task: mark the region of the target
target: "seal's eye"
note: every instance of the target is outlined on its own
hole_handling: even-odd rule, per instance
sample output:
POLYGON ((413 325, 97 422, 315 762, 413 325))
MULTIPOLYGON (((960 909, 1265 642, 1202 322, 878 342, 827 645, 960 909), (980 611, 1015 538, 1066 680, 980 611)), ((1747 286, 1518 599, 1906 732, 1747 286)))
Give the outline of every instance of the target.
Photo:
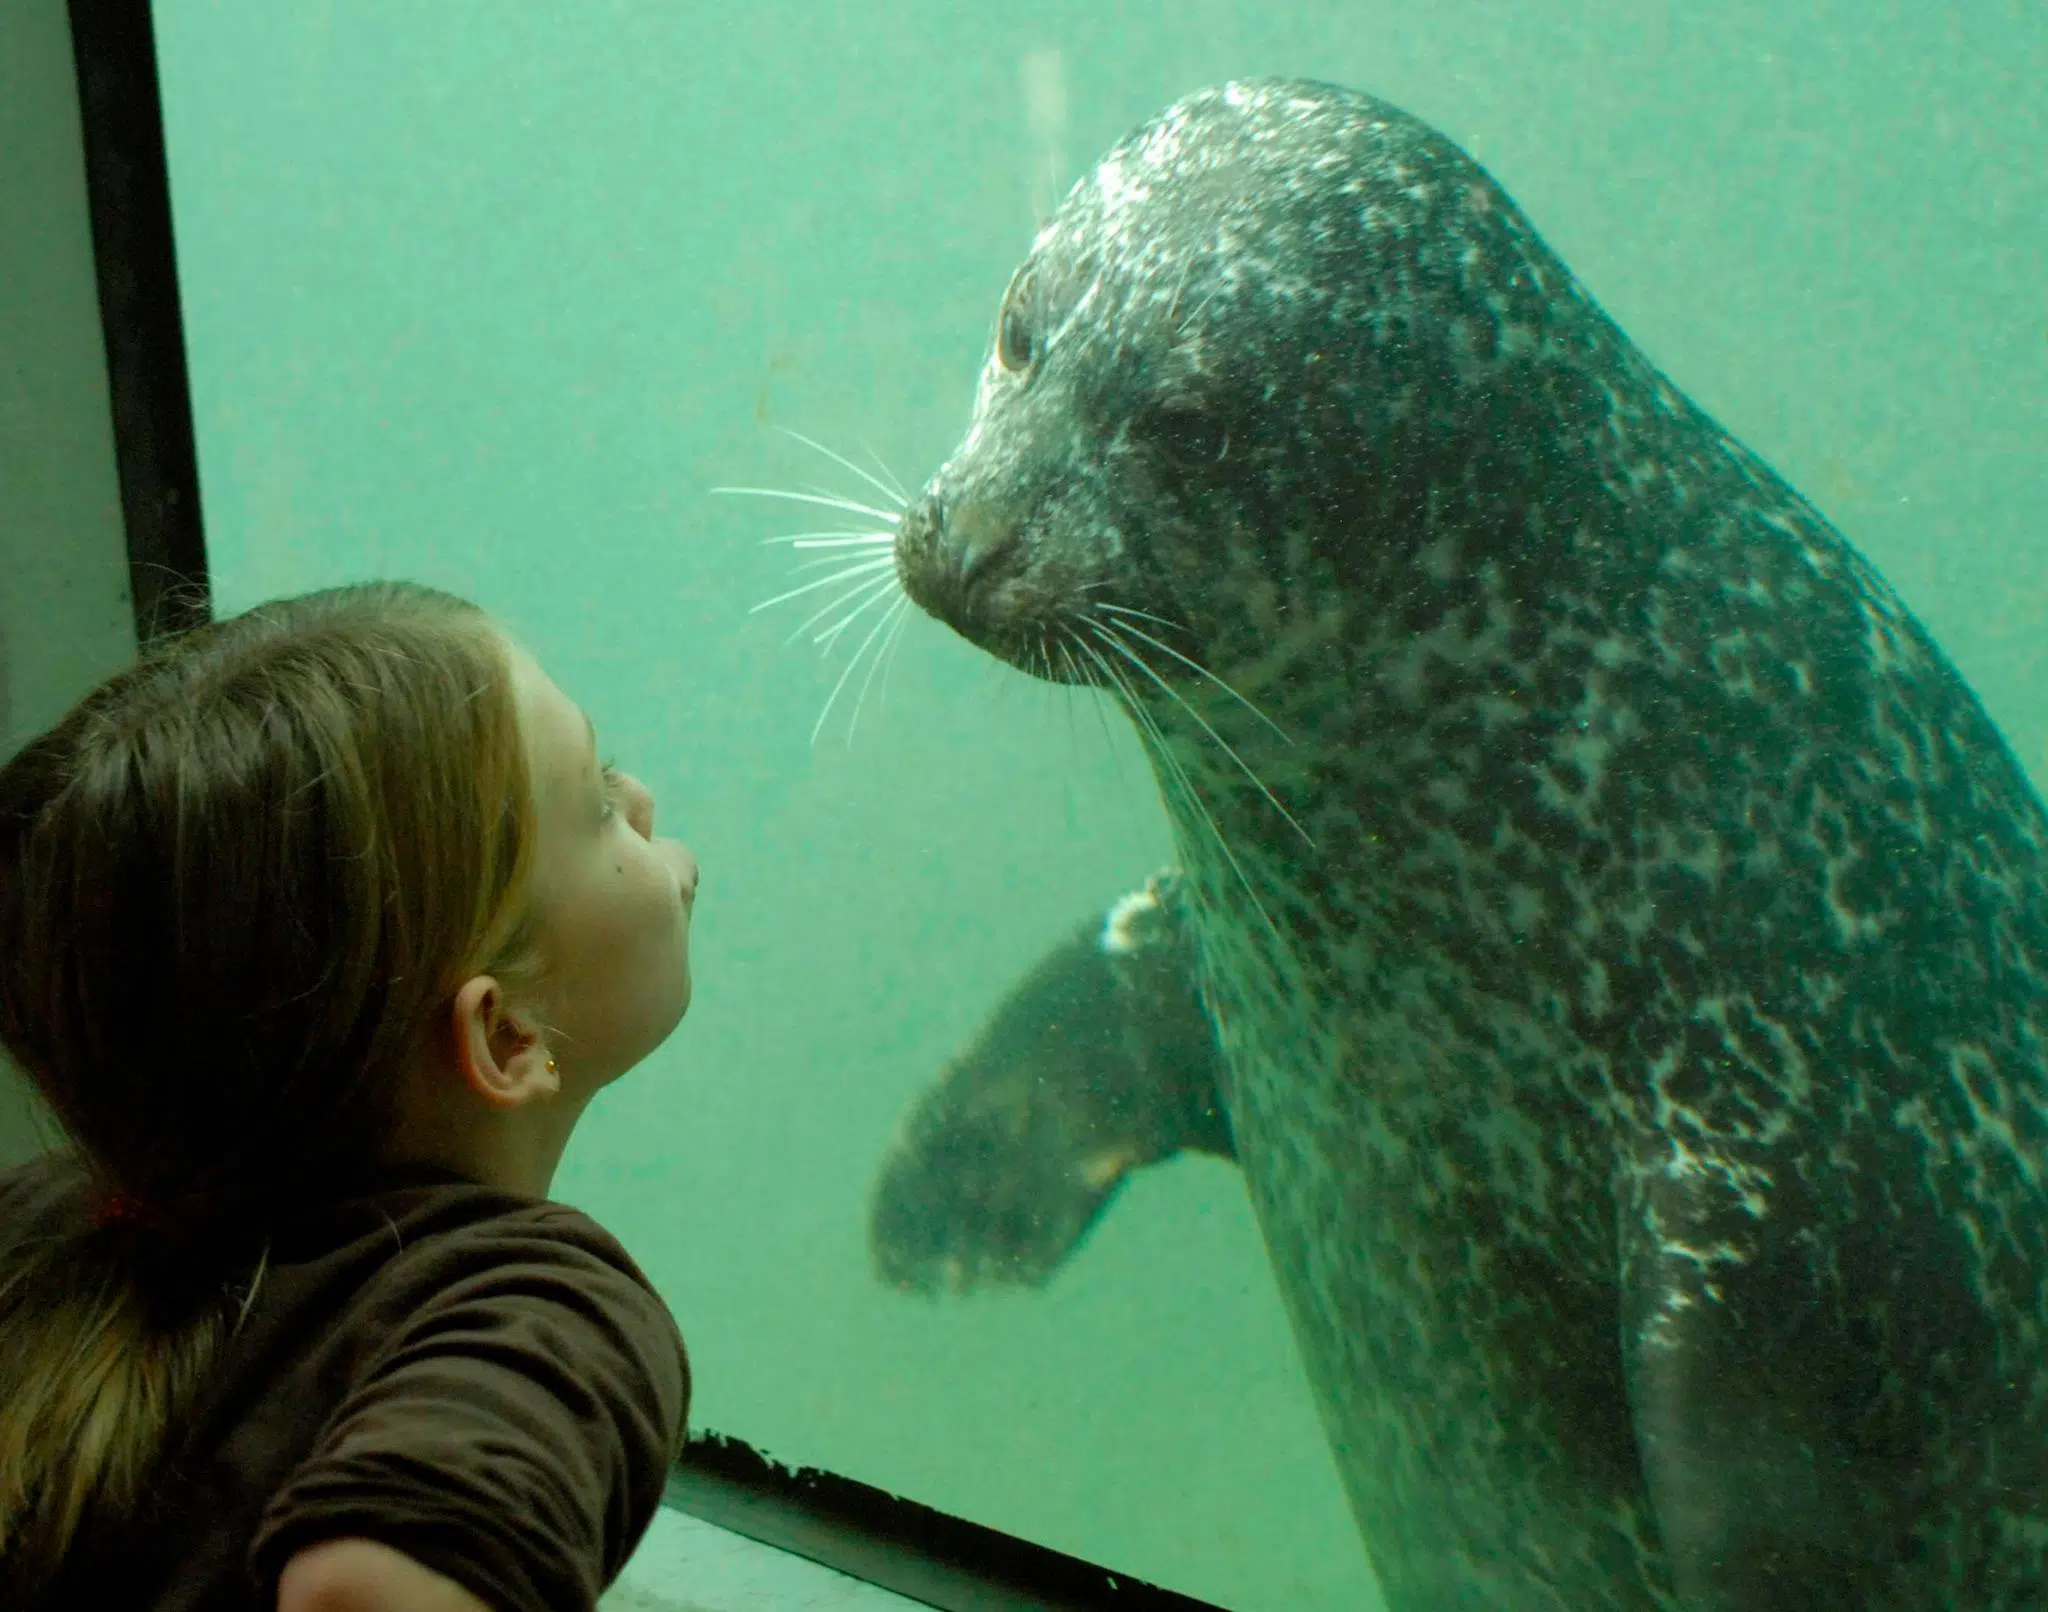
POLYGON ((1004 368, 1014 373, 1020 373, 1029 368, 1035 355, 1031 333, 1021 308, 1013 303, 1004 308, 1000 323, 997 347, 999 359, 1004 368))
POLYGON ((1030 368, 1036 356, 1036 348, 1028 317, 1028 281, 1025 271, 1020 269, 1006 293, 999 318, 996 345, 997 359, 1004 369, 1020 375, 1030 368))

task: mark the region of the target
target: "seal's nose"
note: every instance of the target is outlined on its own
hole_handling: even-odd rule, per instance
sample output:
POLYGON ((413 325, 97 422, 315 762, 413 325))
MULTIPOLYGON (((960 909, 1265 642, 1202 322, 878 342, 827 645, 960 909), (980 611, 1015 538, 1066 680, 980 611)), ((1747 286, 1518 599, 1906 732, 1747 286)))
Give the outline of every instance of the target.
POLYGON ((985 600, 993 584, 1009 574, 1020 548, 1015 531, 981 505, 972 503, 950 508, 942 495, 929 490, 905 512, 898 525, 895 549, 898 572, 906 594, 926 612, 963 633, 970 626, 977 600, 985 600))
POLYGON ((941 553, 945 538, 945 503, 939 494, 928 490, 905 511, 898 522, 894 547, 898 575, 906 594, 922 609, 941 620, 948 620, 948 606, 955 579, 952 567, 944 562, 941 553))

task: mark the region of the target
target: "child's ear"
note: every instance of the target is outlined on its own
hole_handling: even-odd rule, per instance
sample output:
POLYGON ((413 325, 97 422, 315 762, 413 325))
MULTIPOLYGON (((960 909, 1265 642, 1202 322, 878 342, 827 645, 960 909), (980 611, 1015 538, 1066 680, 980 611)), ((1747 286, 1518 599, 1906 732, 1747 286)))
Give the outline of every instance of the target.
POLYGON ((514 1108, 555 1096, 560 1091, 560 1075, 541 1035, 511 1011, 503 985, 490 975, 475 975, 457 991, 451 1010, 456 1069, 467 1087, 495 1107, 514 1108))

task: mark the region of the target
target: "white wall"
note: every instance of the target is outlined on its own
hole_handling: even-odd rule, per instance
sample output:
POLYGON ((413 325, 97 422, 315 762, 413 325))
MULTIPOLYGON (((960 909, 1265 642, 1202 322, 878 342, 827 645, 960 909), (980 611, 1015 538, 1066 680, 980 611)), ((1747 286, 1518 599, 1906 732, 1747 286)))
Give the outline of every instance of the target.
MULTIPOLYGON (((95 283, 70 35, 63 0, 6 0, 0 7, 0 757, 11 753, 135 651, 117 477, 95 283)), ((0 1167, 27 1155, 39 1138, 21 1080, 0 1069, 0 1167)))

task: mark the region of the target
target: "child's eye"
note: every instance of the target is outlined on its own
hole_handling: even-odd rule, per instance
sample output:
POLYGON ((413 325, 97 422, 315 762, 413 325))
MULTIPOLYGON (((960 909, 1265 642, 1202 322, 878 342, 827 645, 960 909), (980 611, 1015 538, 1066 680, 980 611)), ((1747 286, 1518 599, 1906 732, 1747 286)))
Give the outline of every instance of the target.
POLYGON ((607 819, 616 814, 617 798, 622 775, 615 763, 608 761, 602 765, 601 773, 603 796, 603 814, 607 819))

